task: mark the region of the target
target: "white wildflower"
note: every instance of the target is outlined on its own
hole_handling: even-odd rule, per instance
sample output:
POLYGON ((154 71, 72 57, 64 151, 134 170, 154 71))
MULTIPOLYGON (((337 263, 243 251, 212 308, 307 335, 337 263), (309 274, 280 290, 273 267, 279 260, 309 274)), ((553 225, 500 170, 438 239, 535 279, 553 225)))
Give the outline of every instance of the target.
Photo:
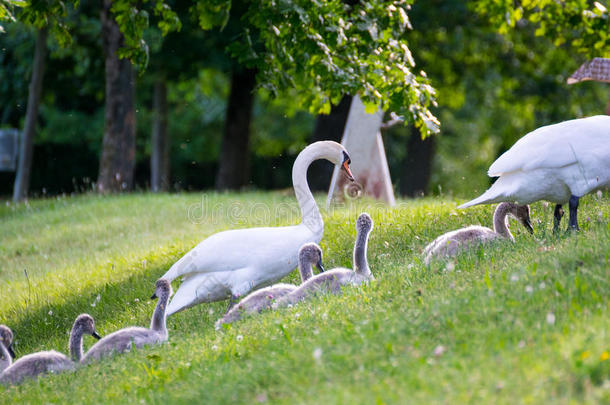
POLYGON ((237 335, 236 338, 237 341, 240 342, 243 340, 243 336, 241 335, 237 335))
POLYGON ((556 319, 555 315, 551 312, 548 312, 546 316, 546 322, 550 325, 554 325, 556 319))
POLYGON ((533 293, 533 287, 531 285, 527 285, 525 288, 525 291, 530 294, 533 293))
POLYGON ((321 348, 319 347, 317 347, 313 352, 313 358, 317 361, 319 361, 321 358, 323 353, 321 348))

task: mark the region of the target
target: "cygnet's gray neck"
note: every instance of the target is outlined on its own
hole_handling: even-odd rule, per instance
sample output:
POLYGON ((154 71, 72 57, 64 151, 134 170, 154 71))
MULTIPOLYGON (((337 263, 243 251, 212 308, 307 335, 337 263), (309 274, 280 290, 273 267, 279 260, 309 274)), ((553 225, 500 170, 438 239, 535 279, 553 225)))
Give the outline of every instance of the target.
POLYGON ((354 272, 367 276, 371 274, 367 259, 367 248, 368 240, 370 229, 365 231, 358 229, 357 231, 357 235, 353 253, 353 260, 354 272))
POLYGON ((163 333, 167 333, 166 322, 166 309, 169 299, 169 291, 164 290, 160 295, 152 317, 150 329, 163 333))
POLYGON ((82 326, 78 325, 74 325, 70 336, 69 345, 69 349, 71 356, 72 360, 77 363, 82 359, 83 355, 83 330, 82 326))
POLYGON ((510 208, 510 203, 500 203, 495 210, 493 219, 494 231, 501 236, 509 239, 514 240, 514 239, 508 227, 508 216, 510 208))
POLYGON ((313 277, 312 263, 304 258, 299 258, 299 262, 298 266, 301 277, 301 281, 302 283, 313 277))

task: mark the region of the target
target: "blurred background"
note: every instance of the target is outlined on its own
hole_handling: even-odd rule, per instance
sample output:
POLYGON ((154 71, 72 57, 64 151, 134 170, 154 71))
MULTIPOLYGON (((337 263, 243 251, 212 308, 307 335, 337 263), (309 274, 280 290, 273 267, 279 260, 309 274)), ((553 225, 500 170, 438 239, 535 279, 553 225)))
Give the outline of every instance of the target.
MULTIPOLYGON (((526 133, 542 125, 590 115, 605 114, 610 96, 608 84, 591 82, 568 86, 565 79, 587 59, 553 43, 547 37, 535 36, 535 27, 525 27, 503 36, 464 1, 430 0, 415 2, 409 14, 413 28, 406 36, 418 70, 424 70, 437 93, 437 106, 430 109, 441 122, 441 133, 424 139, 413 125, 397 125, 382 133, 396 194, 411 197, 431 194, 473 197, 491 184, 485 172, 492 161, 526 133)), ((179 191, 218 189, 274 189, 290 187, 292 160, 307 143, 322 139, 340 140, 349 108, 349 95, 332 107, 329 115, 315 115, 305 109, 297 91, 275 97, 256 83, 254 72, 243 65, 226 49, 239 40, 240 10, 236 4, 224 29, 201 30, 194 18, 176 4, 173 9, 181 16, 182 28, 163 37, 157 29, 147 29, 144 36, 149 47, 148 67, 135 73, 136 144, 134 189, 150 190, 153 127, 162 119, 166 122, 166 137, 169 144, 169 182, 160 189, 179 191), (225 136, 234 138, 227 144, 238 174, 219 166, 225 136)), ((51 35, 47 40, 48 52, 34 147, 29 196, 40 196, 89 191, 95 188, 104 134, 105 79, 99 2, 83 0, 79 8, 68 13, 72 46, 62 48, 51 35)), ((17 23, 3 25, 6 32, 0 36, 0 128, 23 129, 37 32, 30 25, 17 23)), ((326 190, 330 181, 329 166, 319 163, 310 172, 310 182, 315 190, 326 190)), ((16 173, 0 171, 0 196, 10 200, 16 173)))

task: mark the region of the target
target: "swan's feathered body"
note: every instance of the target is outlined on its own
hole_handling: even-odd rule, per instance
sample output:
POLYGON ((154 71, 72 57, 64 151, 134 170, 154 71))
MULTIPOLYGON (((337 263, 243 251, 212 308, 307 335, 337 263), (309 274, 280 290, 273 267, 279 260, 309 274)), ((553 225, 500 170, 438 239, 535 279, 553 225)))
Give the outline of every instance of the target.
POLYGON ((65 355, 56 351, 44 351, 23 356, 10 366, 4 370, 0 376, 0 383, 14 385, 21 383, 24 379, 38 376, 44 374, 61 372, 75 369, 75 363, 65 355))
POLYGON ((130 351, 132 347, 141 348, 147 345, 152 345, 161 343, 167 341, 168 337, 168 333, 166 325, 166 308, 172 291, 170 282, 164 279, 159 279, 156 283, 155 292, 151 298, 159 298, 153 314, 150 328, 138 327, 129 327, 114 332, 106 336, 90 348, 88 352, 83 356, 81 362, 85 363, 99 360, 110 355, 122 353, 130 351))
POLYGON ((75 369, 76 365, 82 358, 82 342, 84 334, 89 334, 98 339, 101 337, 96 333, 93 318, 87 314, 81 314, 76 319, 73 325, 69 342, 69 347, 72 359, 63 354, 53 350, 34 353, 21 357, 0 374, 0 384, 11 385, 19 384, 25 379, 51 373, 58 373, 75 369))
POLYGON ((301 246, 310 241, 319 242, 322 237, 322 232, 314 232, 304 224, 294 226, 254 228, 226 231, 213 235, 201 243, 176 263, 164 277, 172 277, 171 269, 184 265, 187 275, 172 300, 168 308, 168 315, 202 302, 213 302, 245 294, 249 291, 268 285, 280 279, 298 265, 298 251, 294 252, 293 245, 301 246), (231 240, 231 246, 227 252, 226 240, 231 240), (205 269, 214 269, 207 273, 205 269), (200 268, 201 272, 194 272, 200 268))
MULTIPOLYGON (((245 315, 249 315, 262 312, 264 310, 270 308, 275 301, 295 290, 297 287, 293 285, 284 283, 279 283, 268 287, 262 288, 249 294, 236 305, 229 309, 225 315, 215 323, 217 330, 223 324, 228 323, 232 323, 240 319, 245 315)), ((324 271, 321 261, 321 255, 315 252, 313 258, 305 254, 299 254, 299 261, 298 266, 301 278, 301 284, 310 279, 313 275, 312 265, 315 264, 322 271, 324 271)))
POLYGON ((233 323, 239 320, 244 316, 250 315, 262 312, 264 310, 270 308, 274 301, 295 290, 297 287, 291 284, 280 283, 268 287, 262 288, 251 293, 236 305, 231 308, 223 317, 216 322, 215 327, 218 329, 223 324, 233 323))
POLYGON ((344 286, 357 286, 374 278, 370 275, 368 276, 356 273, 350 269, 344 268, 336 268, 314 276, 300 286, 277 301, 277 307, 292 305, 296 303, 315 296, 327 294, 339 294, 344 286))
POLYGON ((508 217, 509 215, 514 217, 531 232, 533 232, 530 217, 530 208, 526 205, 518 205, 514 203, 507 202, 503 202, 496 207, 493 218, 493 223, 494 229, 476 225, 470 226, 443 234, 427 245, 423 252, 425 265, 428 265, 433 258, 438 258, 454 256, 460 252, 476 244, 486 243, 499 239, 508 239, 514 242, 514 238, 508 227, 508 217))
MULTIPOLYGON (((373 227, 373 222, 371 218, 367 213, 363 213, 358 218, 356 222, 357 235, 353 253, 353 262, 354 270, 343 268, 336 268, 322 273, 312 277, 297 288, 276 301, 273 305, 275 308, 294 304, 317 295, 326 294, 339 294, 344 286, 356 286, 374 279, 369 267, 366 255, 369 235, 373 227)), ((321 249, 315 244, 311 243, 304 245, 301 249, 300 254, 307 254, 311 257, 315 257, 311 252, 318 252, 321 260, 321 249)))
POLYGON ((456 256, 459 252, 472 246, 473 244, 489 242, 498 239, 502 237, 491 229, 486 227, 474 225, 446 233, 438 237, 432 242, 425 247, 423 254, 424 258, 424 262, 427 266, 434 257, 445 257, 456 256))
POLYGON ((346 151, 340 144, 330 141, 322 141, 310 145, 301 152, 295 161, 292 174, 293 184, 302 215, 302 224, 284 227, 265 227, 225 231, 213 235, 204 240, 173 265, 163 277, 171 281, 178 277, 185 277, 168 308, 169 315, 202 302, 211 302, 230 298, 234 299, 247 293, 253 289, 272 284, 280 279, 296 268, 298 261, 298 250, 304 244, 310 242, 319 242, 323 235, 324 223, 307 183, 306 175, 307 169, 312 161, 323 158, 335 164, 341 164, 351 177, 348 165, 350 161, 346 151))
POLYGON ((574 217, 571 221, 575 224, 578 198, 590 192, 610 185, 610 116, 595 116, 586 118, 572 120, 539 128, 525 135, 491 165, 488 171, 488 176, 500 178, 480 197, 459 206, 464 208, 479 204, 512 201, 522 204, 528 204, 540 200, 545 200, 561 205, 575 198, 571 203, 574 217))
POLYGON ((162 343, 167 340, 167 333, 163 334, 147 328, 139 327, 128 327, 112 333, 106 336, 90 348, 81 361, 85 363, 92 361, 96 361, 116 353, 117 354, 130 351, 132 347, 141 348, 147 345, 162 343))

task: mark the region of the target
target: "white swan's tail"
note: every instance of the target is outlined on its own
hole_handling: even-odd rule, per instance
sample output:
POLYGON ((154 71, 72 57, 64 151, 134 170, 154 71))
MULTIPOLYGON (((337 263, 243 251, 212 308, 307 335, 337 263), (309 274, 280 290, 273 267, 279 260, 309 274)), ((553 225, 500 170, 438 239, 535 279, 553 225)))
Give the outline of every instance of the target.
POLYGON ((458 209, 462 209, 470 207, 476 205, 481 204, 498 202, 498 198, 502 198, 493 189, 489 189, 484 193, 480 196, 476 198, 457 207, 458 209))

